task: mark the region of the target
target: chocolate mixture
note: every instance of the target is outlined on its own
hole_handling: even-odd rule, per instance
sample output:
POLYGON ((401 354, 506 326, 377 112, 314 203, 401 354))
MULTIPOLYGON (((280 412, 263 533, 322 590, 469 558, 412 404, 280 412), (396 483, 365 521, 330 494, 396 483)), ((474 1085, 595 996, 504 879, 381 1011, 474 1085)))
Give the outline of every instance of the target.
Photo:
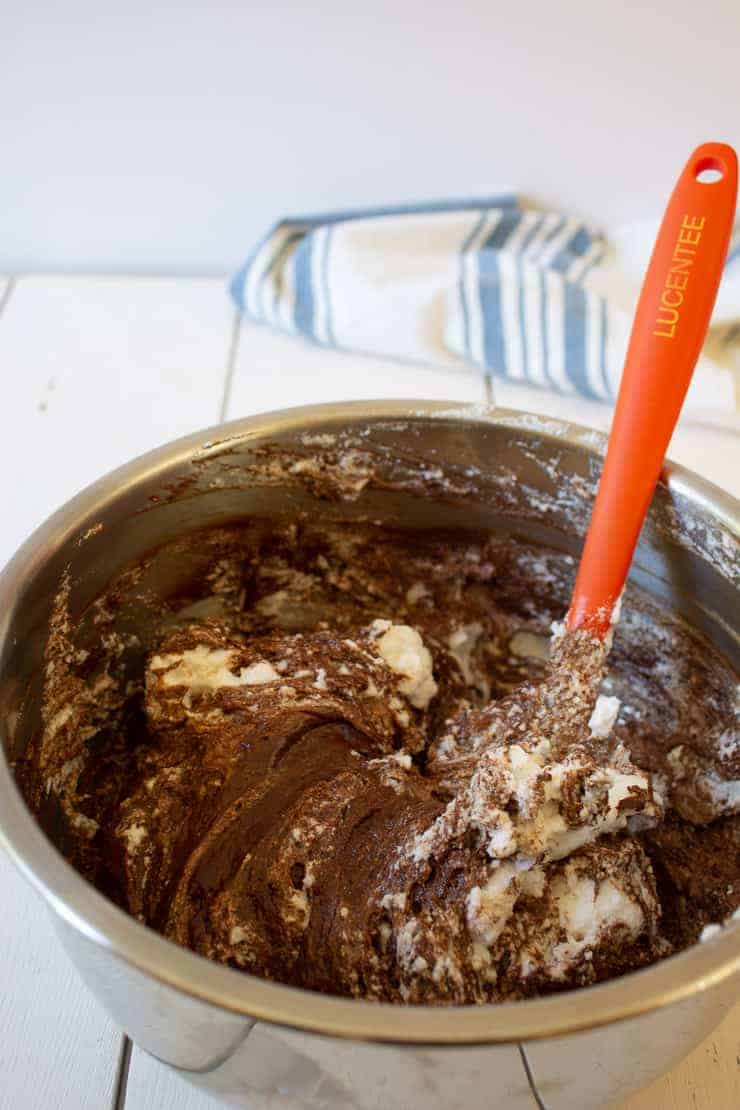
POLYGON ((570 556, 496 537, 395 531, 369 525, 313 526, 305 521, 214 530, 192 541, 212 553, 206 573, 162 615, 155 643, 108 634, 105 652, 76 651, 61 599, 49 652, 43 731, 16 770, 29 802, 61 849, 88 878, 137 918, 196 952, 260 976, 330 993, 397 1002, 452 1003, 497 1001, 587 984, 654 961, 698 939, 705 925, 729 919, 740 901, 740 758, 735 674, 704 640, 636 594, 628 595, 608 663, 605 645, 550 624, 563 617, 574 570, 570 556))

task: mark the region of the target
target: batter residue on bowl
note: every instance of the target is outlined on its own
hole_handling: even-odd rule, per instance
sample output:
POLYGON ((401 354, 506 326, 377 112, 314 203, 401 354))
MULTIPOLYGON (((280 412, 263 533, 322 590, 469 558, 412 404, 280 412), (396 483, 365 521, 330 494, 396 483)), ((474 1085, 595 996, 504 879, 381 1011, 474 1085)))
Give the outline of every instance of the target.
POLYGON ((367 525, 262 522, 204 533, 191 541, 213 556, 188 596, 163 607, 157 640, 143 644, 110 632, 100 652, 80 652, 61 609, 49 656, 43 733, 16 770, 27 797, 53 839, 88 878, 141 921, 201 954, 263 977, 330 993, 388 1001, 438 1004, 498 1001, 584 985, 642 966, 697 940, 705 925, 729 918, 740 903, 740 766, 735 674, 706 642, 637 594, 628 595, 606 668, 603 647, 582 634, 567 638, 550 624, 563 616, 574 570, 571 557, 511 540, 461 533, 406 532, 367 525))

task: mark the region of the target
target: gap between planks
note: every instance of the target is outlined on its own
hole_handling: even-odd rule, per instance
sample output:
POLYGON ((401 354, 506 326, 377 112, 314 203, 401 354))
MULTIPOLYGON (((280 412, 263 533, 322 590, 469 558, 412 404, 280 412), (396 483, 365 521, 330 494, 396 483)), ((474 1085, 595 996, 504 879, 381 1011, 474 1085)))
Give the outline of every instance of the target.
POLYGON ((16 284, 16 278, 12 277, 7 280, 0 293, 0 317, 1 317, 10 300, 16 284))
POLYGON ((227 357, 227 361, 222 398, 219 414, 219 421, 222 423, 226 421, 230 403, 241 334, 241 314, 238 309, 234 309, 234 314, 232 325, 231 338, 227 357))

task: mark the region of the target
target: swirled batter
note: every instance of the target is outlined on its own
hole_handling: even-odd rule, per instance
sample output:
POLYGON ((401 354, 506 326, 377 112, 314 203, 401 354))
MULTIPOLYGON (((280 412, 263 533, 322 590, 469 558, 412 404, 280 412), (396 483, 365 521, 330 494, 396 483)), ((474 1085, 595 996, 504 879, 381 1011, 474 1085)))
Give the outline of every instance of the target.
POLYGON ((28 797, 62 848, 90 878, 140 920, 194 951, 260 976, 330 993, 398 1002, 451 1003, 498 1001, 591 983, 656 960, 697 939, 704 925, 729 918, 740 902, 740 839, 736 681, 727 663, 704 642, 639 598, 629 598, 607 668, 604 644, 549 628, 563 614, 574 567, 567 555, 488 537, 407 533, 369 526, 322 527, 294 524, 215 531, 197 541, 213 548, 208 573, 164 620, 136 675, 66 652, 63 678, 49 683, 43 736, 18 772, 28 797))

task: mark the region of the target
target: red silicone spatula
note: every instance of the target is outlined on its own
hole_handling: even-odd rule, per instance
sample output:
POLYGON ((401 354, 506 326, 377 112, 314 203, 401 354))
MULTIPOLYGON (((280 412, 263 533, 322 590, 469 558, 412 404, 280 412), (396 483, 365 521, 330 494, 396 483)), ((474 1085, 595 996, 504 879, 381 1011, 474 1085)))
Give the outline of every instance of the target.
POLYGON ((566 622, 569 632, 583 627, 602 639, 609 629, 612 610, 623 589, 633 554, 710 320, 732 230, 737 194, 737 157, 733 149, 723 143, 705 143, 692 152, 668 203, 644 280, 634 320, 602 474, 566 622))

